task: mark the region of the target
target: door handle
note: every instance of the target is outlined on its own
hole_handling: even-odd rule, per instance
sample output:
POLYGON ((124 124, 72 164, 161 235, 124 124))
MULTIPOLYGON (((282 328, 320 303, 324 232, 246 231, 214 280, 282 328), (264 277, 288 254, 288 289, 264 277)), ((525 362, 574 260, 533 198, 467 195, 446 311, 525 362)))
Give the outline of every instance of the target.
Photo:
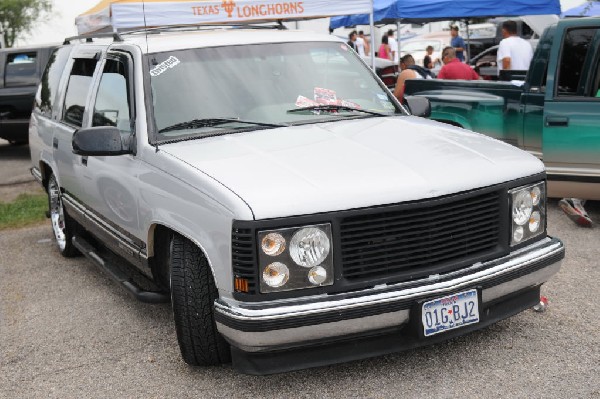
POLYGON ((88 162, 88 157, 86 156, 82 156, 81 158, 81 162, 83 166, 87 166, 88 162))
POLYGON ((545 120, 545 123, 547 127, 553 126, 556 127, 564 127, 568 126, 569 118, 567 117, 552 116, 548 116, 545 120))
POLYGON ((52 144, 53 148, 58 149, 58 139, 54 137, 53 139, 53 143, 52 144))

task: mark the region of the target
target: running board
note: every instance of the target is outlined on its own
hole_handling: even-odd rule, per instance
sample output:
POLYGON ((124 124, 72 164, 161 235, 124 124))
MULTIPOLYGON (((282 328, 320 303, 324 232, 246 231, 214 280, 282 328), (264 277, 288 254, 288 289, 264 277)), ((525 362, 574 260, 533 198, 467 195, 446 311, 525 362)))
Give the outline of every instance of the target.
POLYGON ((92 245, 84 239, 78 236, 73 236, 72 241, 73 245, 85 256, 104 271, 116 282, 134 297, 138 300, 145 303, 165 303, 170 301, 170 297, 168 293, 162 292, 144 290, 129 276, 114 265, 100 256, 92 245))

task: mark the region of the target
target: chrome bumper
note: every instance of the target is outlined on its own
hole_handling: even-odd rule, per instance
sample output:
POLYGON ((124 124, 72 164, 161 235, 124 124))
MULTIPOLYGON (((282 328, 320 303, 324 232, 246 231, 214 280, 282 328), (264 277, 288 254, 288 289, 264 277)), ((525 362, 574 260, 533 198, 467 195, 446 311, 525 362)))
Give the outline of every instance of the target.
POLYGON ((417 282, 380 285, 363 291, 332 295, 323 295, 268 302, 244 303, 219 299, 215 302, 215 317, 218 330, 232 345, 246 352, 256 352, 301 346, 315 341, 334 340, 338 337, 366 334, 377 331, 400 327, 410 321, 410 310, 417 301, 438 297, 475 287, 481 288, 482 305, 524 289, 540 286, 559 270, 564 254, 564 246, 559 239, 547 238, 494 260, 475 264, 465 269, 442 275, 435 275, 417 282))

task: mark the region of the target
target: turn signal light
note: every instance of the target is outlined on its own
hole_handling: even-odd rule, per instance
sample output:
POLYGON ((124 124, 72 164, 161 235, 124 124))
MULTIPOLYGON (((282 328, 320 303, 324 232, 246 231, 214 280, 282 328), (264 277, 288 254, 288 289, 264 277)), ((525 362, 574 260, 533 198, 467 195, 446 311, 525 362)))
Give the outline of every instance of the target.
POLYGON ((248 280, 243 278, 237 277, 235 277, 234 283, 234 287, 236 292, 245 292, 245 293, 249 292, 249 287, 248 280))

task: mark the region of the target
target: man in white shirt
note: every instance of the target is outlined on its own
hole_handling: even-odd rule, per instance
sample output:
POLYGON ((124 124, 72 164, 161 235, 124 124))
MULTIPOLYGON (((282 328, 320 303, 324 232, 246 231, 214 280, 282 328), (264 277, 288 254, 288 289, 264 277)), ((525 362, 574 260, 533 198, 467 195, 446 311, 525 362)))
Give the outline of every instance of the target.
POLYGON ((389 44, 392 55, 392 60, 396 63, 400 62, 399 61, 398 43, 394 37, 394 32, 391 28, 387 33, 388 39, 388 44, 389 44))
POLYGON ((355 43, 357 51, 357 53, 361 56, 366 56, 365 47, 365 42, 363 38, 359 34, 356 38, 356 42, 355 43))
POLYGON ((517 24, 513 21, 505 21, 502 25, 502 32, 504 39, 500 42, 497 54, 497 60, 498 70, 528 70, 533 56, 533 50, 531 44, 517 35, 517 24))

